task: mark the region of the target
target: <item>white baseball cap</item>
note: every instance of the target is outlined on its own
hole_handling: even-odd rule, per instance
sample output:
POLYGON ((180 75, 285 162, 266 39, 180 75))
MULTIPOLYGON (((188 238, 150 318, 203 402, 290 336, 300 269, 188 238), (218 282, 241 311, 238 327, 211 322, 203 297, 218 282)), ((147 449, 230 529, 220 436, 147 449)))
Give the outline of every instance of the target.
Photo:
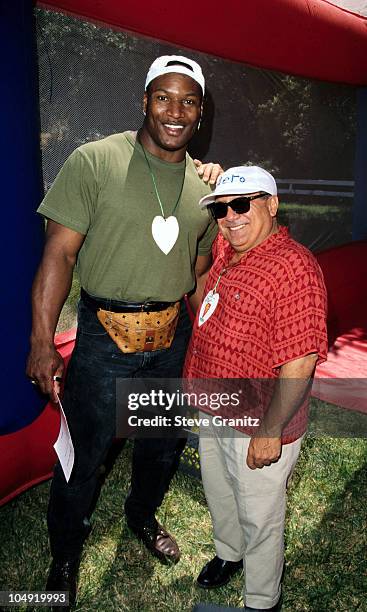
POLYGON ((146 90, 150 82, 159 76, 170 73, 178 73, 186 75, 190 77, 200 85, 204 96, 205 90, 205 80, 201 68, 197 62, 183 56, 171 55, 165 55, 157 58, 151 65, 147 74, 145 85, 145 90, 146 90))
POLYGON ((277 188, 275 180, 270 173, 258 166, 237 166, 229 169, 218 178, 215 189, 212 193, 202 198, 199 202, 199 206, 202 208, 214 202, 216 197, 220 196, 235 195, 244 195, 258 192, 265 192, 273 196, 277 195, 277 188))

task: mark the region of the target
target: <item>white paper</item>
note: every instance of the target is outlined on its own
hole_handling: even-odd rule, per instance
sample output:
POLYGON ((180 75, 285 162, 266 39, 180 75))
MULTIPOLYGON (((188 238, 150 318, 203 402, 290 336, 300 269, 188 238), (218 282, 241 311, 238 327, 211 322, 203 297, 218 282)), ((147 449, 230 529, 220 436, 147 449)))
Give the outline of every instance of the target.
POLYGON ((53 446, 58 457, 65 476, 66 481, 68 482, 73 468, 75 455, 72 441, 66 418, 62 406, 59 396, 57 396, 60 410, 60 428, 58 437, 53 446))

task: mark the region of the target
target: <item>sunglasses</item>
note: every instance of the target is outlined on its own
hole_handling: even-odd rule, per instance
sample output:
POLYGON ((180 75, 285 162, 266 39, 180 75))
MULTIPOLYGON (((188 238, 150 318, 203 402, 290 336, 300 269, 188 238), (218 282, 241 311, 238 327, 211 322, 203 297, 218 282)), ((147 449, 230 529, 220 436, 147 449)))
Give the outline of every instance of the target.
POLYGON ((252 196, 244 196, 237 198, 233 200, 228 204, 222 202, 216 201, 207 206, 211 212, 213 216, 216 220, 221 219, 226 217, 228 210, 228 206, 237 214, 242 214, 248 212, 250 209, 250 202, 253 200, 269 196, 270 194, 265 192, 252 196))

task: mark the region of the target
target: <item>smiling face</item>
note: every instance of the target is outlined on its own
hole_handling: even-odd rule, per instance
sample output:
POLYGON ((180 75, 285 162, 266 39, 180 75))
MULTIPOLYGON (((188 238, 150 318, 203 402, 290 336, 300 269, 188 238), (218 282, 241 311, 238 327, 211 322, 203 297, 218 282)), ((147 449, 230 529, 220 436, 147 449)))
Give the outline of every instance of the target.
MULTIPOLYGON (((277 228, 276 215, 278 207, 278 198, 275 196, 259 196, 259 198, 252 200, 250 204, 250 210, 246 213, 239 214, 234 212, 230 207, 230 202, 242 196, 234 195, 230 196, 222 196, 215 199, 217 201, 229 204, 226 217, 218 220, 218 225, 221 232, 224 237, 232 246, 238 256, 238 260, 244 253, 260 244, 272 234, 277 232, 277 228)), ((256 192, 245 195, 248 196, 256 195, 256 192)))
POLYGON ((177 73, 170 73, 156 78, 150 84, 144 95, 144 111, 146 115, 143 126, 140 132, 140 140, 143 145, 150 153, 167 161, 177 162, 183 159, 189 142, 196 130, 202 111, 202 92, 198 83, 188 76, 177 73))

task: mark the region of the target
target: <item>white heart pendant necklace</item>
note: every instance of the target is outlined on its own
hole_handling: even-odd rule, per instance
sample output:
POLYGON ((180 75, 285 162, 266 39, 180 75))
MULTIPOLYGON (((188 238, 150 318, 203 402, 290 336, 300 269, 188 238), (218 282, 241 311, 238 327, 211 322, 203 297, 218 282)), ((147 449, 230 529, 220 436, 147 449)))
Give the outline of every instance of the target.
POLYGON ((167 219, 160 215, 154 217, 152 224, 152 231, 153 239, 164 254, 166 255, 170 252, 177 240, 179 233, 179 227, 177 219, 174 215, 167 218, 167 219))
POLYGON ((153 239, 161 251, 166 255, 172 250, 177 240, 179 233, 179 226, 177 218, 173 215, 180 201, 183 189, 185 179, 186 163, 186 156, 185 159, 185 164, 182 181, 181 188, 175 205, 170 216, 166 219, 162 203, 158 190, 154 174, 142 143, 140 143, 150 172, 155 192, 160 208, 161 214, 154 217, 151 228, 153 239))

